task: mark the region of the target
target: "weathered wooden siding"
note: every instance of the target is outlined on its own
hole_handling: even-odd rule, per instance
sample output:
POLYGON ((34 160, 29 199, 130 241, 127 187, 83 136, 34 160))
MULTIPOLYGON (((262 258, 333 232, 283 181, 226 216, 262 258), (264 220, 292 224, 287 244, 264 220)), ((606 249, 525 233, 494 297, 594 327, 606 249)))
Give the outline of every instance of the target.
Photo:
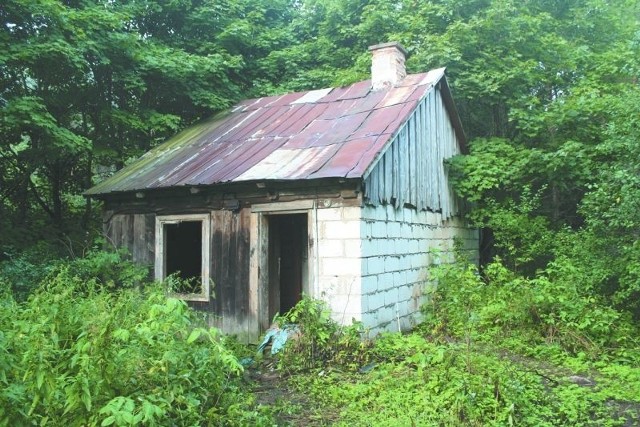
POLYGON ((448 181, 445 169, 444 160, 460 153, 460 146, 446 108, 438 85, 420 103, 409 119, 400 130, 365 180, 364 196, 367 204, 375 206, 382 205, 392 205, 399 209, 408 206, 423 210, 442 213, 444 220, 453 216, 458 212, 458 202, 448 181))
MULTIPOLYGON (((268 282, 263 289, 258 289, 260 268, 258 257, 253 257, 257 265, 251 268, 251 238, 255 240, 253 247, 267 248, 266 228, 253 224, 254 236, 251 221, 257 219, 251 210, 256 206, 292 209, 300 201, 310 201, 309 208, 315 203, 324 206, 347 206, 360 207, 362 200, 359 195, 360 182, 354 180, 343 182, 331 182, 322 186, 308 184, 289 186, 279 183, 275 189, 270 186, 265 188, 249 185, 212 188, 200 188, 193 192, 191 188, 178 188, 165 192, 150 192, 141 197, 136 194, 121 194, 105 199, 104 232, 112 246, 127 248, 136 262, 153 267, 155 259, 155 229, 156 215, 208 214, 210 218, 210 301, 188 301, 189 305, 205 313, 210 324, 220 328, 226 333, 236 334, 243 338, 256 339, 260 330, 269 327, 268 304, 262 302, 263 293, 268 291, 268 282)), ((259 255, 266 259, 268 253, 264 252, 259 255)))
POLYGON ((192 307, 209 312, 213 315, 211 322, 228 333, 243 335, 250 333, 249 328, 249 278, 250 240, 250 212, 247 208, 239 211, 221 210, 211 211, 211 220, 210 285, 211 297, 208 302, 188 302, 192 307))
MULTIPOLYGON (((210 284, 211 299, 206 302, 187 301, 189 305, 197 309, 205 311, 211 314, 210 322, 229 333, 242 334, 248 333, 249 293, 250 209, 243 209, 239 211, 215 210, 210 212, 211 221, 210 284)), ((134 214, 130 213, 116 214, 107 211, 105 222, 105 235, 113 246, 127 249, 136 263, 153 267, 155 251, 155 214, 134 214)))
POLYGON ((136 263, 147 266, 152 267, 154 263, 155 247, 155 214, 115 214, 109 210, 105 214, 105 225, 104 229, 105 235, 109 243, 117 248, 126 248, 129 252, 136 263))

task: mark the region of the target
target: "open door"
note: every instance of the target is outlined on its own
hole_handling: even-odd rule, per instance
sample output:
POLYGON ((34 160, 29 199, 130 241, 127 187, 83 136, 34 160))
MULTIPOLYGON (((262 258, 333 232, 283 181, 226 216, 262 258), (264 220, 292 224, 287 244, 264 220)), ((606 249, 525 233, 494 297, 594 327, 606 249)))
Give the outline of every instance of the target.
POLYGON ((308 267, 308 223, 307 214, 278 214, 268 216, 269 242, 269 316, 271 320, 276 313, 284 314, 300 301, 303 291, 307 287, 308 267))

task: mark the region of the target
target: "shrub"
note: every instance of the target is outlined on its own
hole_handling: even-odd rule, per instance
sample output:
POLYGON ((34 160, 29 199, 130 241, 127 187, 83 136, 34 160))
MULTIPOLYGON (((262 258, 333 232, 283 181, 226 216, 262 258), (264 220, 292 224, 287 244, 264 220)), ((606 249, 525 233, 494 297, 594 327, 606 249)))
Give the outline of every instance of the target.
POLYGON ((69 270, 66 274, 85 281, 94 281, 99 285, 108 289, 129 288, 142 285, 150 276, 148 267, 142 266, 137 264, 132 261, 126 249, 120 249, 113 251, 108 251, 95 249, 90 251, 83 257, 74 259, 70 261, 61 263, 53 271, 53 275, 57 274, 62 270, 69 270))
POLYGON ((299 330, 298 334, 288 341, 279 360, 279 368, 290 372, 317 367, 330 362, 353 368, 359 366, 365 353, 357 351, 364 348, 369 344, 361 339, 362 325, 358 323, 345 327, 338 325, 331 317, 331 313, 325 302, 310 298, 305 296, 296 306, 282 316, 276 317, 275 323, 281 326, 289 324, 295 324, 299 330))
POLYGON ((18 254, 9 248, 5 248, 4 254, 5 260, 0 263, 0 279, 9 285, 15 299, 20 302, 25 301, 32 292, 48 277, 55 277, 65 269, 67 275, 86 281, 91 281, 108 289, 128 288, 140 285, 149 278, 149 268, 133 263, 125 249, 115 251, 91 250, 83 257, 70 260, 55 258, 55 254, 50 253, 46 245, 34 247, 18 254))
POLYGON ((603 298, 595 296, 588 287, 582 287, 585 275, 566 258, 560 258, 551 263, 534 278, 523 277, 509 270, 498 260, 486 266, 482 276, 475 265, 462 262, 437 266, 432 269, 432 278, 437 285, 429 289, 429 301, 421 308, 426 320, 423 326, 431 334, 459 339, 509 344, 531 349, 536 345, 546 343, 556 343, 571 354, 584 354, 594 359, 606 353, 615 354, 616 349, 633 347, 634 327, 628 315, 609 306, 603 298))
POLYGON ((55 262, 51 254, 50 248, 43 244, 20 252, 10 247, 5 247, 0 249, 0 280, 5 282, 17 301, 25 301, 29 295, 50 272, 55 262))
POLYGON ((238 375, 242 370, 235 356, 223 347, 217 330, 198 327, 194 314, 183 301, 167 297, 161 285, 153 285, 144 290, 133 288, 110 291, 94 279, 88 279, 72 272, 74 267, 61 266, 25 304, 18 305, 5 293, 0 319, 0 380, 3 386, 0 395, 0 425, 62 424, 77 425, 200 425, 204 424, 227 425, 260 424, 260 414, 254 411, 239 411, 238 408, 248 408, 252 401, 239 388, 238 375))

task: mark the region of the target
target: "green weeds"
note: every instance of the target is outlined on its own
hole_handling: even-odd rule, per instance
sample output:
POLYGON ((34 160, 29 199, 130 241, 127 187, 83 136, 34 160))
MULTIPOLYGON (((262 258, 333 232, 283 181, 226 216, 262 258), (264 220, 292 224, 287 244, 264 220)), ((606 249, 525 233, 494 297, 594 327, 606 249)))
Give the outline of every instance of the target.
MULTIPOLYGON (((305 370, 295 370, 305 358, 300 341, 286 350, 286 372, 298 372, 288 380, 299 391, 312 396, 307 412, 321 425, 360 426, 496 426, 513 425, 536 426, 601 426, 634 425, 640 415, 640 353, 636 342, 637 330, 628 315, 611 307, 574 283, 582 271, 558 260, 534 278, 520 277, 497 261, 487 267, 481 274, 475 266, 464 262, 434 267, 430 277, 436 285, 429 288, 428 301, 423 307, 424 323, 410 334, 383 334, 372 343, 339 346, 337 337, 350 335, 323 316, 302 316, 301 330, 310 331, 324 330, 321 349, 315 353, 327 356, 305 370)), ((311 304, 305 301, 295 311, 311 304)))
POLYGON ((465 262, 433 267, 427 302, 422 308, 424 323, 409 334, 382 334, 373 341, 363 340, 363 325, 337 326, 324 303, 307 298, 275 321, 283 324, 296 323, 299 334, 292 336, 274 364, 282 375, 270 385, 283 388, 279 399, 261 406, 248 390, 238 358, 252 355, 252 351, 209 327, 182 301, 169 297, 161 285, 143 285, 146 273, 116 256, 98 253, 86 259, 50 266, 40 286, 34 287, 27 301, 16 302, 6 275, 0 279, 0 425, 226 425, 230 426, 292 424, 354 426, 602 426, 635 425, 640 415, 640 356, 637 343, 637 326, 629 316, 576 284, 585 273, 580 267, 559 259, 531 279, 514 273, 497 261, 481 271, 465 262))
POLYGON ((254 408, 252 396, 245 392, 240 381, 242 369, 235 355, 226 348, 218 331, 204 327, 195 314, 183 301, 167 297, 162 285, 149 285, 143 290, 136 286, 138 278, 125 264, 117 277, 90 278, 98 265, 103 271, 109 257, 102 256, 95 260, 58 267, 24 303, 15 303, 9 292, 4 292, 0 316, 0 425, 101 425, 264 425, 271 418, 254 408))

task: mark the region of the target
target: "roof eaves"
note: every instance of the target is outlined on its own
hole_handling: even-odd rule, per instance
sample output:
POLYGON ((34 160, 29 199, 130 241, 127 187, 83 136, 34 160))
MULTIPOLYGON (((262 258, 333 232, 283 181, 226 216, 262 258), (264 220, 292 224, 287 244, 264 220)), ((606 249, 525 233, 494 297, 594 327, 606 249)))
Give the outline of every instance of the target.
POLYGON ((150 164, 159 162, 163 158, 183 149, 188 145, 188 141, 194 140, 194 136, 202 134, 211 130, 212 126, 216 127, 220 125, 226 117, 231 114, 231 110, 225 110, 206 120, 185 129, 165 142, 147 152, 133 162, 117 172, 113 175, 82 193, 86 197, 96 197, 105 194, 118 192, 135 191, 128 188, 120 189, 120 184, 124 181, 134 180, 139 174, 147 171, 150 164))
POLYGON ((454 102, 453 97, 445 76, 439 83, 441 92, 443 96, 443 100, 458 139, 462 153, 466 154, 468 153, 467 140, 461 120, 454 102))

